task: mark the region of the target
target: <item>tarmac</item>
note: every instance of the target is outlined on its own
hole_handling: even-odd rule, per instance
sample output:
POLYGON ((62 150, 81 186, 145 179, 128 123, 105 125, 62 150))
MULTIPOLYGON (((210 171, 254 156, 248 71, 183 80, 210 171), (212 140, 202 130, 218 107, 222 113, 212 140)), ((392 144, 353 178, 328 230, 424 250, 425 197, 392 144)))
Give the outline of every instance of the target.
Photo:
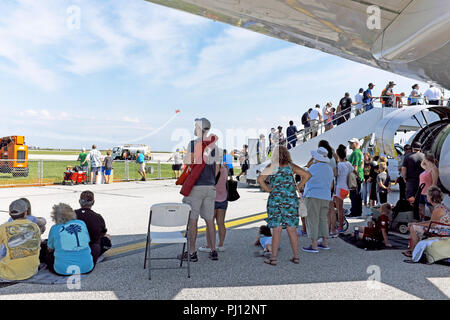
MULTIPOLYGON (((238 188, 241 197, 238 201, 230 203, 226 218, 229 222, 225 244, 226 252, 219 252, 219 261, 208 260, 208 254, 199 252, 199 261, 191 264, 191 278, 187 278, 187 269, 152 270, 152 280, 148 280, 148 269, 144 270, 144 250, 150 205, 163 202, 180 202, 182 198, 173 180, 118 183, 106 185, 68 186, 53 186, 0 189, 0 213, 6 221, 9 203, 20 197, 26 197, 31 201, 33 215, 46 217, 47 229, 42 238, 46 238, 53 223, 49 217, 53 204, 64 202, 77 209, 80 192, 91 189, 95 194, 96 200, 93 209, 104 217, 114 246, 107 254, 106 259, 97 265, 93 272, 82 279, 78 290, 66 285, 10 284, 0 284, 0 299, 24 300, 75 299, 123 300, 132 299, 165 299, 215 300, 230 299, 234 300, 251 299, 289 300, 308 299, 356 300, 363 299, 375 300, 450 299, 450 268, 442 265, 409 264, 402 262, 405 258, 399 250, 364 251, 346 243, 338 238, 329 240, 331 250, 314 253, 300 252, 300 264, 296 265, 289 261, 292 255, 287 234, 283 232, 277 267, 263 264, 263 258, 254 255, 260 249, 253 245, 260 225, 264 224, 264 216, 268 194, 261 192, 256 188, 238 188), (379 281, 372 281, 376 275, 379 281)), ((155 245, 152 251, 152 257, 174 257, 181 252, 181 245, 155 245)), ((177 267, 180 262, 160 260, 152 264, 161 267, 177 267)), ((203 222, 200 218, 197 246, 204 245, 203 222)), ((355 225, 365 225, 365 218, 349 219, 351 231, 355 225)), ((307 237, 299 237, 300 247, 310 245, 307 237)), ((396 195, 394 191, 391 196, 393 202, 396 195)))

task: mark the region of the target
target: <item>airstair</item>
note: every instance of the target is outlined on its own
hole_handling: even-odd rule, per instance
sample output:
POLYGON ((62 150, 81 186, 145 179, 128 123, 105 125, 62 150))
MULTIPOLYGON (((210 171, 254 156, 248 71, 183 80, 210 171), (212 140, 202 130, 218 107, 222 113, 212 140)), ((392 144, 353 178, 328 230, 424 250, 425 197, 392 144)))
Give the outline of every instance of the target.
MULTIPOLYGON (((333 122, 338 123, 341 118, 345 117, 350 118, 342 123, 326 130, 326 124, 323 120, 315 129, 311 128, 310 131, 301 130, 296 134, 297 138, 297 142, 296 147, 290 149, 291 157, 294 163, 300 166, 305 166, 311 158, 311 151, 317 150, 319 141, 326 139, 335 150, 341 144, 348 146, 348 141, 353 138, 367 141, 371 140, 372 136, 376 131, 381 120, 389 114, 400 109, 394 108, 380 107, 376 106, 371 109, 360 114, 358 110, 353 106, 351 110, 336 116, 333 122), (317 136, 311 138, 310 132, 317 129, 317 136)), ((433 112, 428 114, 420 113, 422 114, 409 118, 396 129, 399 131, 415 131, 420 129, 423 123, 434 122, 437 118, 433 112)), ((256 180, 259 174, 270 162, 270 159, 261 164, 251 164, 246 179, 248 184, 256 184, 256 180)))

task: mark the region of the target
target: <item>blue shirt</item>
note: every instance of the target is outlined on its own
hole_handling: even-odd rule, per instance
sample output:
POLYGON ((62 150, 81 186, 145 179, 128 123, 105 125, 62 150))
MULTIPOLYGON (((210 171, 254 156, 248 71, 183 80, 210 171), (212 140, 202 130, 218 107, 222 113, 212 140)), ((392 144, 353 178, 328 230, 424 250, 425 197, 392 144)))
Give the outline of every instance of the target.
POLYGON ((296 134, 298 130, 297 129, 295 125, 291 126, 289 126, 286 130, 287 139, 289 142, 297 140, 297 138, 296 134))
POLYGON ((58 224, 51 227, 48 239, 48 248, 55 250, 54 254, 55 258, 54 265, 54 269, 58 274, 67 275, 71 275, 75 273, 85 273, 89 272, 93 269, 94 265, 90 247, 89 245, 90 239, 86 224, 80 220, 71 220, 64 224, 58 224))
POLYGON ((306 184, 304 194, 305 197, 310 198, 314 198, 326 200, 331 200, 331 188, 332 182, 334 178, 333 172, 329 163, 319 162, 314 164, 309 168, 309 172, 311 175, 311 177, 306 184))
POLYGON ((137 159, 138 164, 139 163, 143 163, 145 159, 144 160, 144 155, 140 153, 137 159))
POLYGON ((372 102, 372 98, 367 97, 370 96, 368 95, 372 96, 372 92, 371 89, 367 89, 363 94, 363 103, 370 103, 372 102))
POLYGON ((229 169, 233 169, 233 157, 229 154, 225 154, 223 158, 223 162, 226 164, 229 169))

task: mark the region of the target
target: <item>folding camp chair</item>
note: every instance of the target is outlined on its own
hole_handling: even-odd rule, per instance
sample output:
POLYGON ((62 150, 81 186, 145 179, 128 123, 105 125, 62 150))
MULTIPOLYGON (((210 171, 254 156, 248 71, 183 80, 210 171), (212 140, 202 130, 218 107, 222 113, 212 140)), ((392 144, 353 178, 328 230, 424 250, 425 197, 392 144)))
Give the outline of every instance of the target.
MULTIPOLYGON (((183 254, 187 245, 187 252, 189 252, 189 235, 188 224, 191 211, 191 207, 187 204, 173 203, 162 203, 153 205, 150 209, 149 221, 147 235, 144 265, 144 269, 146 268, 147 260, 149 265, 149 279, 151 279, 151 270, 162 269, 174 269, 183 268, 183 254), (157 258, 151 258, 151 243, 166 244, 174 244, 176 243, 183 244, 182 257, 179 268, 151 268, 151 260, 157 260, 178 259, 177 257, 157 258), (171 228, 176 227, 186 226, 185 235, 180 231, 151 232, 151 226, 171 228)), ((187 260, 188 278, 190 278, 190 255, 188 254, 187 260)))

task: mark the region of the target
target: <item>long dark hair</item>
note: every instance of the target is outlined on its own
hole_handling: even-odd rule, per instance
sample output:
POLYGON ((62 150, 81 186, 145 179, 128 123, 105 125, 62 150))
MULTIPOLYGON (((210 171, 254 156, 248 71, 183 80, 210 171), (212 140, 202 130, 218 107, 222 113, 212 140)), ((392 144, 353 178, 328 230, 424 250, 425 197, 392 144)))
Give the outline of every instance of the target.
POLYGON ((332 159, 333 155, 333 150, 328 141, 326 140, 321 140, 318 145, 319 149, 321 147, 325 148, 328 152, 328 155, 327 155, 329 159, 332 159))
POLYGON ((272 236, 271 231, 269 227, 265 225, 261 225, 259 230, 260 234, 268 237, 272 236))

